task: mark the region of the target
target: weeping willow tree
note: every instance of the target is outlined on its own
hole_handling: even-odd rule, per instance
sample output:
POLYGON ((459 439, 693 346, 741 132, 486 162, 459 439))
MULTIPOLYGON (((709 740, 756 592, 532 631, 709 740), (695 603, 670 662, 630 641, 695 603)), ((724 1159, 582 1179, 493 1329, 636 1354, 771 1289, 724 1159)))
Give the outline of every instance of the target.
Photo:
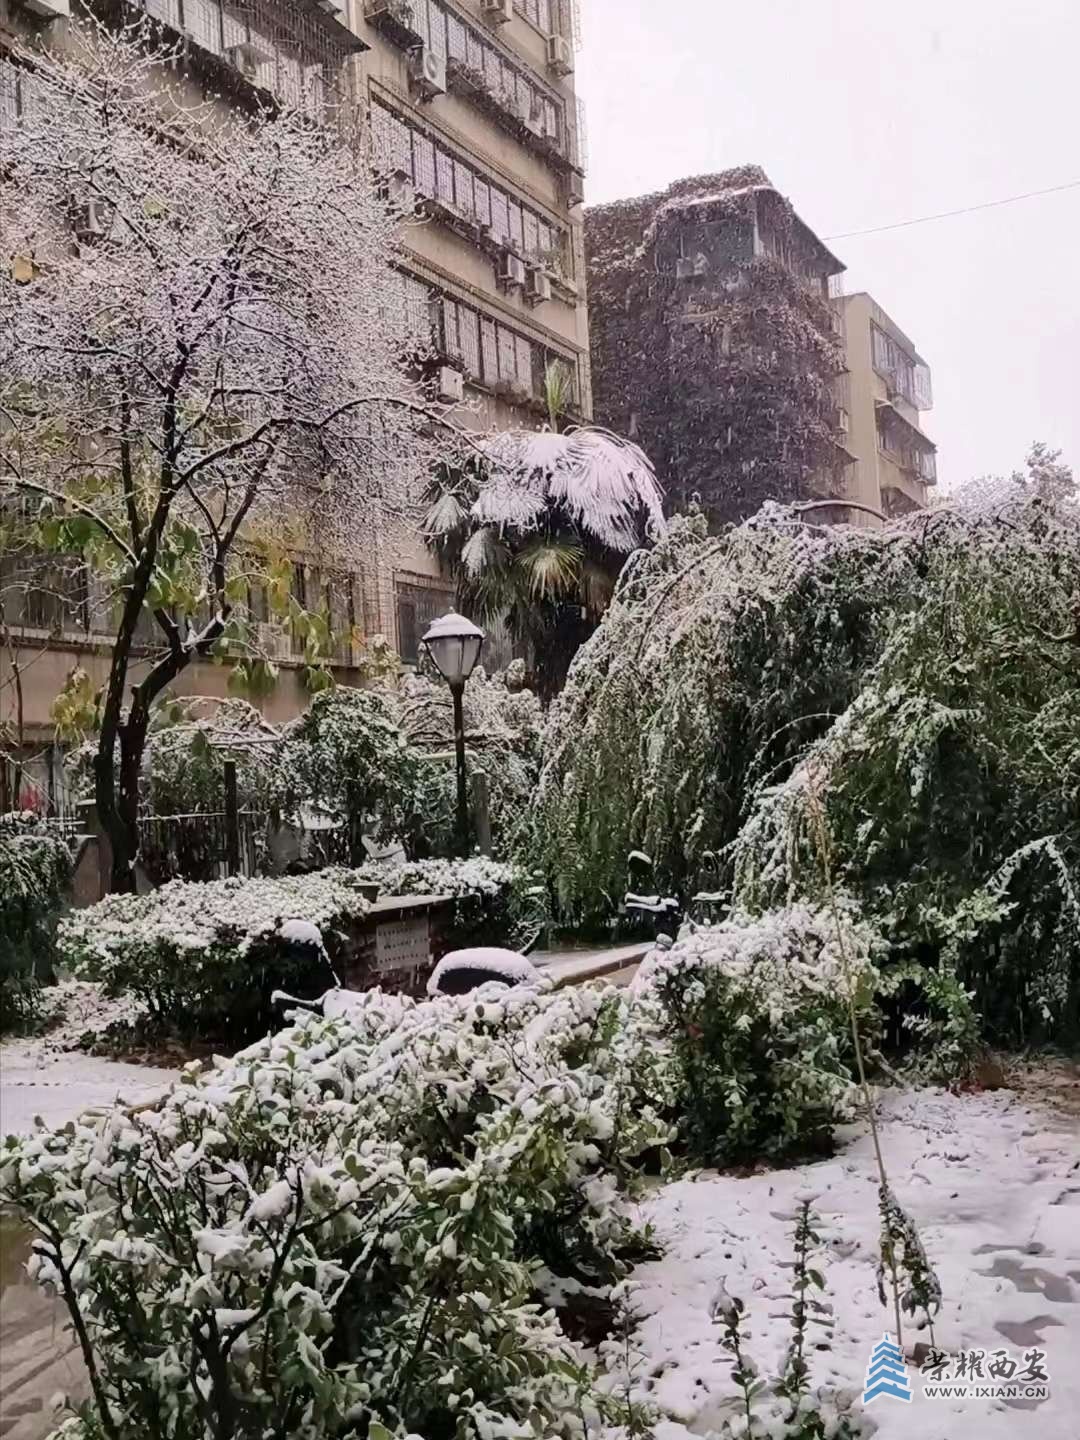
POLYGON ((626 885, 627 854, 640 849, 653 860, 658 885, 688 894, 704 886, 756 907, 820 891, 821 865, 807 817, 814 796, 826 812, 837 879, 879 923, 898 960, 941 967, 972 988, 995 1033, 1028 1034, 1046 1014, 1061 1028, 1076 1030, 1080 921, 1080 512, 1022 498, 991 510, 955 509, 926 513, 878 531, 814 527, 796 512, 773 508, 715 540, 694 520, 675 522, 661 545, 627 565, 604 623, 577 659, 549 722, 547 758, 538 793, 536 848, 566 918, 581 923, 611 914, 626 885))
POLYGON ((611 598, 617 576, 629 554, 663 533, 662 494, 649 460, 637 446, 606 431, 583 426, 561 434, 558 427, 567 399, 565 380, 556 370, 548 373, 546 389, 550 428, 537 432, 507 431, 481 443, 478 456, 464 468, 439 467, 429 487, 426 537, 454 576, 462 610, 483 622, 505 621, 514 640, 529 656, 531 684, 545 700, 561 687, 573 655, 597 624, 611 598))

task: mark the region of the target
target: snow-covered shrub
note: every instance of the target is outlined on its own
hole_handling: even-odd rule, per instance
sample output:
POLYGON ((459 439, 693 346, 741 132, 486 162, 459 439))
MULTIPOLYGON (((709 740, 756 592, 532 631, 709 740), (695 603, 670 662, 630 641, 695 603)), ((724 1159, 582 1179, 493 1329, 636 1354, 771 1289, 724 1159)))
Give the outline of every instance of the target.
POLYGON ((824 872, 805 806, 812 779, 826 814, 837 881, 891 944, 885 981, 898 989, 895 1007, 948 1068, 974 1034, 1005 1042, 1047 1035, 1063 1039, 1080 1031, 1080 696, 1080 509, 1021 497, 985 511, 957 505, 908 517, 877 530, 811 526, 795 513, 773 509, 712 540, 693 521, 677 522, 654 552, 630 561, 604 623, 576 660, 566 690, 551 712, 538 804, 538 858, 566 918, 610 917, 626 885, 626 855, 638 848, 652 857, 659 894, 720 893, 755 911, 800 898, 819 904, 824 872))
POLYGON ((280 759, 292 806, 313 805, 345 820, 349 831, 351 859, 355 862, 363 858, 362 834, 369 833, 385 839, 399 839, 410 846, 416 836, 422 807, 420 761, 400 727, 390 699, 379 691, 337 687, 316 694, 306 712, 286 728, 280 759))
MULTIPOLYGON (((280 754, 280 735, 249 702, 234 698, 222 702, 200 698, 169 704, 149 736, 145 753, 141 803, 145 812, 159 817, 223 812, 225 761, 235 763, 239 809, 260 814, 282 809, 286 792, 280 754)), ((168 848, 154 849, 152 832, 141 837, 140 860, 147 872, 159 883, 176 877, 196 881, 216 877, 221 856, 219 834, 210 826, 167 827, 168 848)))
MULTIPOLYGON (((536 694, 522 686, 524 663, 515 661, 508 671, 489 676, 478 666, 466 685, 463 700, 469 775, 482 774, 487 777, 493 853, 510 857, 518 847, 531 812, 540 765, 542 710, 536 694)), ((422 769, 422 810, 418 830, 427 854, 451 854, 456 837, 453 707, 448 686, 419 675, 408 675, 390 698, 408 742, 425 757, 422 769)))
POLYGON ((895 618, 882 653, 864 675, 859 693, 786 781, 762 791, 733 849, 736 899, 746 905, 772 905, 793 892, 814 895, 822 875, 810 810, 815 796, 826 815, 836 879, 891 942, 893 965, 885 980, 926 1063, 939 1072, 956 1073, 982 1033, 994 1043, 1025 1043, 1041 1037, 1064 1040, 1080 1032, 1080 614, 1080 511, 1033 502, 987 517, 940 511, 924 523, 923 597, 918 608, 895 618))
POLYGON ((37 985, 52 972, 56 927, 71 869, 71 853, 61 834, 35 814, 17 812, 0 816, 0 1033, 33 1024, 37 1016, 37 985))
POLYGON ((172 882, 144 896, 113 895, 84 910, 72 912, 61 922, 57 952, 79 977, 101 981, 108 994, 129 994, 141 999, 155 1022, 179 1034, 239 1042, 265 1032, 271 1020, 270 992, 279 987, 303 997, 323 993, 334 981, 329 967, 289 943, 281 927, 297 919, 319 927, 331 956, 342 941, 339 933, 362 919, 370 907, 353 872, 331 869, 311 875, 273 879, 229 879, 204 883, 172 882))
POLYGON ((908 555, 916 540, 888 545, 872 530, 819 529, 772 508, 723 536, 708 537, 701 517, 676 517, 655 550, 629 559, 602 625, 574 661, 565 690, 549 712, 536 818, 537 854, 567 922, 607 923, 628 887, 627 855, 638 849, 653 859, 653 884, 661 896, 715 889, 711 860, 738 832, 748 798, 761 777, 782 775, 857 692, 860 674, 882 647, 893 608, 906 602, 914 579, 908 555))
POLYGON ((590 1370, 542 1301, 538 1286, 555 1265, 566 1263, 584 1281, 603 1284, 626 1273, 621 1251, 634 1237, 615 1210, 612 1166, 664 1138, 665 1127, 633 1084, 636 1056, 581 1046, 619 995, 577 991, 553 995, 516 992, 499 1001, 472 997, 421 1003, 372 991, 346 1018, 310 1017, 205 1074, 189 1073, 158 1109, 114 1114, 99 1128, 84 1122, 9 1143, 0 1154, 0 1201, 32 1224, 37 1237, 31 1271, 38 1283, 54 1287, 69 1307, 93 1378, 93 1403, 72 1436, 223 1433, 257 1440, 276 1431, 307 1440, 343 1433, 524 1440, 582 1436, 584 1418, 599 1423, 611 1402, 592 1392, 590 1370))
POLYGON ((521 951, 531 946, 546 921, 546 902, 544 892, 521 867, 482 857, 411 861, 368 861, 354 872, 361 880, 378 882, 382 894, 442 895, 455 897, 452 918, 444 929, 443 939, 447 949, 457 949, 479 944, 498 944, 521 951))
POLYGON ((651 952, 634 981, 635 992, 658 1000, 679 1079, 678 1118, 680 1130, 695 1157, 707 1163, 768 1155, 774 1157, 828 1143, 834 1124, 852 1114, 853 1092, 849 994, 863 1025, 872 1030, 877 973, 872 961, 873 939, 867 928, 841 916, 839 933, 833 914, 796 905, 755 917, 737 913, 718 925, 686 928, 671 949, 651 952))

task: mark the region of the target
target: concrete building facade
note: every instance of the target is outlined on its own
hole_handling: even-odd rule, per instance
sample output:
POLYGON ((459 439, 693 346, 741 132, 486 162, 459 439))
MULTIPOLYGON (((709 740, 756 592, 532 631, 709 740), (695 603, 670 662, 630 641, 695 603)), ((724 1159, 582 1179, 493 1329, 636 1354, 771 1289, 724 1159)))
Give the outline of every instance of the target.
MULTIPOLYGON (((91 0, 98 14, 120 18, 144 7, 168 35, 186 37, 192 94, 215 93, 241 108, 266 95, 301 106, 322 123, 346 122, 365 149, 389 196, 411 214, 400 259, 398 296, 431 354, 430 375, 441 401, 456 403, 462 424, 483 429, 540 424, 545 368, 557 362, 572 379, 575 412, 588 416, 591 402, 582 220, 585 128, 572 81, 578 30, 576 0, 250 0, 146 0, 138 7, 113 0, 91 0)), ((342 571, 323 555, 297 555, 293 582, 306 600, 321 594, 344 635, 335 657, 340 680, 357 681, 354 634, 383 635, 410 661, 429 618, 447 608, 453 589, 413 526, 375 535, 362 573, 342 571)), ((100 684, 107 674, 110 643, 93 604, 63 594, 45 577, 16 601, 8 588, 0 650, 0 734, 20 733, 31 749, 49 742, 52 700, 76 664, 100 684)), ((3 55, 14 39, 43 32, 61 42, 71 0, 0 0, 0 124, 14 124, 33 100, 33 75, 3 55)), ((287 645, 277 656, 281 678, 262 706, 271 719, 285 719, 306 704, 297 655, 287 645)), ((226 694, 227 669, 199 663, 183 673, 177 691, 203 695, 226 694)))
POLYGON ((848 496, 889 517, 927 506, 931 487, 937 484, 936 446, 922 429, 922 416, 933 404, 931 372, 911 341, 868 293, 859 292, 841 298, 847 364, 846 393, 841 422, 847 448, 853 457, 848 496))

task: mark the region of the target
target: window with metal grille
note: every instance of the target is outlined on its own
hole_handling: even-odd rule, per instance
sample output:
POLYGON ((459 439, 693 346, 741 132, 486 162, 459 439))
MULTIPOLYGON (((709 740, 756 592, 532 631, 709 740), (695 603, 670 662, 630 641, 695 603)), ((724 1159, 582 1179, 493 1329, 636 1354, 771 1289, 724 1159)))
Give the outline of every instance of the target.
POLYGON ((418 194, 452 205, 491 229, 492 236, 498 243, 512 242, 522 248, 524 254, 554 264, 568 276, 572 269, 572 250, 567 229, 555 225, 450 152, 445 146, 412 127, 378 99, 372 104, 371 125, 373 155, 377 168, 387 173, 400 172, 412 180, 418 194))
POLYGON ((420 585, 399 580, 395 587, 396 597, 398 654, 405 663, 416 664, 420 656, 422 636, 434 621, 454 605, 454 593, 452 587, 420 585))

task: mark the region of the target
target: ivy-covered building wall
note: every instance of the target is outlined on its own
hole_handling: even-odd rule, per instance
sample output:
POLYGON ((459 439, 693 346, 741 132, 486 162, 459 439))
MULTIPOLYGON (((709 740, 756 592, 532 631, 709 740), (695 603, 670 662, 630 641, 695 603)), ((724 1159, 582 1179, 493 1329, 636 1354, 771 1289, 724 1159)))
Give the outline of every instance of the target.
POLYGON ((851 458, 843 449, 838 410, 843 401, 845 361, 839 312, 830 301, 830 280, 845 269, 755 165, 675 182, 665 191, 592 208, 585 213, 595 415, 598 422, 635 439, 650 455, 667 490, 670 508, 681 509, 697 498, 714 526, 745 517, 767 499, 787 501, 845 494, 851 458))

